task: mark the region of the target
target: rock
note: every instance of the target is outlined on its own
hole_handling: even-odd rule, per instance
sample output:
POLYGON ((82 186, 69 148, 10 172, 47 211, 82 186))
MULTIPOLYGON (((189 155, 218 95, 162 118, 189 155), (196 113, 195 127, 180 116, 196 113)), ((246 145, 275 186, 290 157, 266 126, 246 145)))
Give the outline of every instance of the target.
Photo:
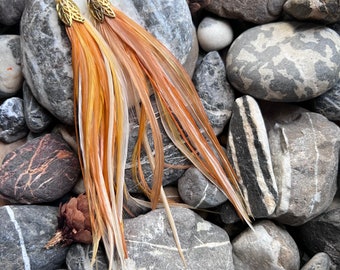
POLYGON ((280 107, 276 105, 277 113, 264 113, 267 124, 268 134, 272 157, 273 166, 279 192, 279 201, 274 215, 282 223, 294 226, 302 224, 322 213, 331 203, 336 191, 338 168, 338 161, 340 130, 338 126, 328 120, 320 114, 308 112, 304 112, 298 109, 286 108, 286 111, 280 111, 280 107))
POLYGON ((15 97, 7 99, 0 105, 0 141, 7 143, 11 143, 21 139, 27 135, 28 131, 25 120, 24 116, 23 101, 21 98, 15 97))
POLYGON ((193 76, 193 81, 200 97, 211 124, 214 130, 216 135, 218 135, 222 132, 231 116, 231 111, 234 100, 234 94, 232 89, 226 78, 226 73, 225 66, 218 52, 214 51, 205 55, 200 63, 197 67, 193 76))
POLYGON ((320 252, 313 256, 301 269, 302 270, 330 270, 332 265, 332 262, 328 254, 323 252, 320 252))
POLYGON ((21 88, 23 80, 23 75, 21 70, 20 39, 19 35, 0 35, 0 71, 1 69, 0 78, 0 98, 14 96, 21 88))
POLYGON ((217 206, 221 204, 227 200, 227 198, 222 191, 221 191, 213 184, 196 168, 192 167, 192 168, 187 169, 185 173, 179 178, 178 183, 178 190, 182 200, 187 204, 195 208, 209 208, 217 206))
POLYGON ((263 270, 270 269, 284 270, 288 269, 293 270, 298 270, 300 265, 299 251, 297 246, 293 239, 286 230, 276 225, 272 222, 268 220, 265 220, 254 224, 254 232, 249 228, 240 234, 232 241, 233 253, 233 258, 235 270, 246 270, 259 269, 263 270))
POLYGON ((340 222, 339 224, 340 216, 340 203, 339 199, 334 201, 330 208, 324 212, 320 215, 301 226, 298 231, 299 240, 300 240, 305 250, 311 255, 316 254, 320 252, 324 252, 328 254, 332 260, 337 266, 337 270, 340 265, 340 222))
POLYGON ((317 97, 313 100, 314 110, 319 113, 323 115, 330 120, 336 121, 340 121, 340 79, 337 84, 331 89, 323 94, 317 97))
MULTIPOLYGON (((139 217, 125 220, 125 234, 129 259, 127 261, 128 269, 167 269, 171 264, 171 269, 184 269, 183 261, 181 259, 174 241, 173 235, 165 213, 164 209, 157 209, 139 217)), ((186 269, 214 269, 218 270, 233 269, 231 245, 227 233, 223 230, 210 222, 206 221, 189 209, 181 208, 170 208, 174 218, 185 258, 188 266, 186 269)))
POLYGON ((274 212, 278 199, 276 179, 274 175, 269 144, 265 126, 260 109, 255 99, 249 96, 244 96, 237 99, 234 106, 232 115, 229 126, 228 143, 228 154, 237 174, 239 177, 240 187, 243 193, 248 210, 255 218, 268 217, 274 212))
POLYGON ((50 202, 60 198, 71 190, 78 178, 80 171, 80 167, 77 156, 60 136, 53 134, 48 134, 29 141, 26 144, 7 154, 0 169, 0 196, 13 202, 29 204, 46 202, 50 202))
POLYGON ((258 24, 262 24, 277 20, 281 14, 283 5, 286 0, 265 0, 267 1, 259 0, 231 1, 216 0, 211 0, 209 5, 205 9, 219 16, 231 19, 238 19, 247 21, 252 22, 258 24))
POLYGON ((0 164, 1 166, 2 162, 7 154, 12 151, 25 144, 26 142, 26 138, 23 138, 23 139, 10 143, 6 143, 0 142, 0 164))
POLYGON ((0 269, 35 269, 44 270, 57 269, 62 266, 65 260, 68 247, 57 246, 51 249, 45 249, 44 246, 53 235, 57 224, 57 215, 58 207, 42 206, 9 205, 0 207, 0 218, 1 222, 0 239, 0 252, 1 256, 0 265, 0 269))
POLYGON ((209 4, 211 0, 187 0, 188 5, 190 10, 193 17, 195 17, 198 12, 203 9, 209 4))
POLYGON ((31 132, 39 133, 42 132, 47 129, 50 124, 52 123, 53 119, 52 115, 38 103, 32 94, 30 89, 26 82, 24 82, 23 89, 24 112, 25 116, 26 123, 31 132))
POLYGON ((22 13, 25 7, 25 0, 3 0, 1 1, 0 2, 0 23, 6 25, 13 25, 19 23, 22 13))
POLYGON ((340 20, 340 6, 338 1, 336 0, 323 1, 321 0, 287 0, 284 5, 283 8, 286 13, 292 16, 298 20, 307 20, 320 21, 326 23, 334 23, 340 20))
POLYGON ((233 31, 230 25, 226 20, 213 18, 214 17, 205 17, 200 23, 198 27, 197 34, 198 41, 201 48, 207 52, 220 50, 228 46, 232 42, 233 38, 233 31))
POLYGON ((291 22, 276 22, 252 28, 242 33, 233 43, 228 51, 227 60, 227 73, 229 81, 235 88, 241 92, 257 98, 271 101, 294 102, 311 99, 322 94, 333 87, 340 78, 340 36, 334 31, 327 27, 309 23, 291 22))

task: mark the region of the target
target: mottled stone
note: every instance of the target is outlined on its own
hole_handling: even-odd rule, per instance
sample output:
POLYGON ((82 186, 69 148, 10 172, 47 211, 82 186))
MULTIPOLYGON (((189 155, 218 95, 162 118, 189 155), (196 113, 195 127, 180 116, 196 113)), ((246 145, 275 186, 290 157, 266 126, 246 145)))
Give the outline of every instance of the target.
POLYGON ((321 252, 316 254, 300 269, 303 270, 331 270, 332 264, 332 263, 331 259, 327 253, 321 252))
POLYGON ((19 35, 0 35, 0 88, 0 98, 12 96, 16 94, 20 89, 22 85, 23 79, 23 75, 21 70, 20 39, 19 35))
POLYGON ((1 269, 32 269, 46 270, 57 269, 62 266, 65 260, 68 247, 59 246, 49 249, 45 249, 44 247, 54 234, 57 222, 58 207, 42 206, 9 205, 0 207, 0 218, 1 222, 0 239, 0 252, 1 256, 0 265, 1 269))
POLYGON ((6 25, 13 25, 19 23, 21 16, 25 6, 25 0, 1 0, 0 3, 0 23, 6 25))
POLYGON ((226 20, 213 18, 214 17, 205 17, 200 23, 197 30, 197 36, 200 47, 207 52, 220 50, 228 46, 232 42, 233 38, 233 31, 230 25, 226 20))
POLYGON ((227 59, 227 73, 230 83, 239 91, 257 98, 271 101, 294 102, 306 100, 313 98, 325 92, 330 89, 336 84, 340 77, 340 36, 334 31, 327 27, 309 23, 291 22, 276 22, 252 28, 242 33, 233 43, 228 52, 227 59))
POLYGON ((253 270, 257 269, 266 270, 270 270, 275 269, 280 270, 284 270, 288 269, 293 270, 298 270, 300 265, 299 249, 293 239, 285 229, 278 226, 273 223, 273 222, 266 220, 254 224, 254 231, 249 228, 240 234, 232 241, 233 253, 233 258, 235 270, 253 270))
POLYGON ((228 150, 229 156, 237 174, 239 176, 240 186, 243 193, 248 210, 255 218, 268 217, 274 212, 278 199, 276 179, 274 175, 269 144, 264 121, 259 107, 255 99, 249 96, 244 96, 237 99, 234 105, 233 113, 230 121, 228 139, 228 150))
POLYGON ((30 89, 26 82, 25 84, 24 82, 23 89, 24 112, 27 127, 33 132, 38 133, 43 131, 47 129, 54 119, 51 114, 38 103, 32 94, 30 89))
POLYGON ((13 98, 6 99, 5 102, 0 105, 0 141, 7 143, 11 143, 18 140, 23 138, 27 135, 28 131, 26 124, 24 115, 23 100, 17 97, 11 97, 13 98))
POLYGON ((31 204, 35 203, 50 202, 60 198, 65 194, 70 191, 77 180, 80 172, 80 168, 77 156, 69 147, 61 137, 55 134, 47 134, 29 141, 26 144, 7 154, 0 169, 0 196, 13 202, 31 204))
POLYGON ((197 67, 193 76, 193 81, 209 119, 210 122, 214 130, 216 135, 220 134, 222 132, 231 116, 231 111, 234 100, 234 94, 232 89, 226 78, 226 73, 225 66, 218 52, 214 51, 205 55, 197 67))
POLYGON ((275 215, 280 222, 291 225, 300 225, 320 214, 330 205, 335 194, 337 181, 340 130, 338 126, 328 120, 320 114, 308 112, 304 112, 298 109, 293 109, 280 112, 280 107, 276 106, 277 113, 268 112, 264 114, 267 124, 269 141, 272 155, 273 166, 279 193, 279 201, 275 213, 275 215))
POLYGON ((258 24, 262 24, 270 22, 278 19, 281 14, 283 5, 286 0, 247 0, 243 1, 223 0, 211 0, 209 5, 207 5, 205 9, 219 16, 232 19, 240 19, 246 21, 252 22, 258 24))
POLYGON ((308 20, 319 21, 327 23, 332 23, 340 21, 340 6, 338 0, 326 0, 328 1, 320 0, 287 0, 284 5, 283 8, 286 13, 292 16, 298 20, 308 20))
POLYGON ((178 183, 178 190, 181 197, 184 202, 189 205, 195 208, 209 208, 217 206, 221 204, 227 200, 227 198, 222 191, 221 191, 202 174, 198 169, 193 167, 186 170, 182 177, 179 178, 178 183))
POLYGON ((200 269, 233 270, 232 254, 230 241, 227 233, 223 230, 210 222, 206 221, 189 209, 181 208, 171 208, 186 262, 188 267, 185 268, 178 252, 168 220, 165 213, 164 209, 160 209, 152 211, 145 215, 142 215, 136 218, 125 220, 125 235, 127 244, 128 256, 127 265, 129 269, 166 269, 170 267, 172 269, 184 269, 193 270, 200 269))
POLYGON ((321 95, 317 97, 313 100, 314 110, 319 113, 323 115, 330 120, 336 121, 340 121, 340 79, 337 84, 332 88, 328 91, 321 95))

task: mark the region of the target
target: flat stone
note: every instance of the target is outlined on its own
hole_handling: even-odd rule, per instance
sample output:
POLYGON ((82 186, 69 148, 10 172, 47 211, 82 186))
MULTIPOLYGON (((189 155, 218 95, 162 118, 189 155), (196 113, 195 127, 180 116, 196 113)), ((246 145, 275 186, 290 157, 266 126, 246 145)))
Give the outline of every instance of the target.
POLYGON ((277 22, 254 27, 242 33, 233 43, 228 51, 227 60, 227 73, 229 81, 235 88, 241 92, 257 98, 271 101, 294 102, 311 99, 322 94, 333 87, 334 87, 340 78, 340 36, 334 31, 327 27, 309 23, 293 22, 277 22))
POLYGON ((26 144, 7 154, 0 169, 0 196, 12 202, 19 203, 32 204, 37 203, 50 202, 60 198, 71 190, 77 180, 80 173, 80 165, 76 154, 72 151, 64 140, 59 136, 55 134, 46 134, 46 135, 30 140, 26 144))
POLYGON ((54 234, 56 229, 58 208, 49 206, 25 205, 9 205, 0 207, 0 218, 1 222, 0 239, 0 252, 1 256, 0 265, 0 269, 33 269, 46 270, 57 269, 62 266, 65 260, 68 248, 60 245, 50 249, 45 249, 44 247, 54 234))
POLYGON ((25 0, 3 0, 1 1, 0 2, 0 23, 6 25, 13 25, 19 23, 23 11, 25 7, 25 0))
POLYGON ((316 254, 300 269, 303 270, 319 270, 317 269, 324 270, 330 270, 333 264, 328 254, 323 252, 321 252, 316 254))

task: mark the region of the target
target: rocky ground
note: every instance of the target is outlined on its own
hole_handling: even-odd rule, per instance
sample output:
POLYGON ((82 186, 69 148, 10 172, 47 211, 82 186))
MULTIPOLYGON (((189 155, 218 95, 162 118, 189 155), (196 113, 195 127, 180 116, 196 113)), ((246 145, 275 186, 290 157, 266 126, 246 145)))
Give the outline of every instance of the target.
MULTIPOLYGON (((191 206, 191 210, 179 207, 172 208, 188 269, 233 269, 237 270, 258 269, 340 269, 340 203, 338 170, 340 139, 340 7, 338 1, 303 0, 250 0, 242 1, 196 0, 189 1, 179 0, 112 0, 113 4, 137 21, 166 45, 184 66, 192 78, 214 129, 226 151, 238 175, 248 208, 254 218, 253 231, 240 221, 226 197, 195 168, 183 169, 166 168, 164 172, 164 185, 168 195, 191 206)), ((45 245, 55 232, 57 226, 58 204, 84 192, 74 137, 71 49, 63 24, 58 19, 54 0, 0 0, 0 165, 0 269, 49 269, 91 269, 91 246, 76 244, 45 249, 45 245)), ((129 258, 127 262, 129 269, 185 269, 174 242, 172 233, 163 209, 139 212, 137 217, 125 219, 125 232, 129 258)), ((129 159, 126 169, 126 181, 130 191, 138 196, 139 191, 131 177, 131 155, 138 131, 138 123, 132 119, 130 125, 129 159)), ((165 149, 165 161, 170 164, 187 165, 188 161, 162 132, 165 149)), ((107 270, 107 261, 101 249, 94 267, 107 270)), ((144 168, 147 180, 151 182, 151 172, 145 156, 144 168)))

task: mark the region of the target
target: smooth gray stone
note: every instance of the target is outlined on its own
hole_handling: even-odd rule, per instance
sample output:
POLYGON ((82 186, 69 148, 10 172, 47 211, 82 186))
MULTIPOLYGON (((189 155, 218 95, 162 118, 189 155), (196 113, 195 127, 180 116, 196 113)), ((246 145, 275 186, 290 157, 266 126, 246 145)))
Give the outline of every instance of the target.
POLYGON ((11 143, 20 139, 24 138, 28 133, 28 128, 27 128, 24 116, 23 100, 17 97, 13 97, 5 100, 0 106, 0 141, 7 143, 11 143))
POLYGON ((170 268, 174 270, 184 269, 193 270, 200 269, 233 270, 232 252, 229 238, 227 233, 219 227, 203 219, 192 211, 187 208, 171 208, 178 233, 185 259, 188 267, 185 268, 181 259, 174 241, 172 232, 166 215, 164 209, 158 209, 136 218, 125 220, 125 235, 129 257, 127 261, 127 269, 165 269, 170 268))
POLYGON ((309 23, 293 22, 276 22, 251 28, 240 35, 233 43, 228 52, 226 63, 229 82, 239 91, 257 98, 270 101, 293 102, 308 100, 320 95, 333 87, 337 83, 340 78, 340 36, 333 30, 327 27, 309 23))
POLYGON ((21 16, 25 7, 25 0, 1 0, 0 3, 0 23, 6 25, 12 25, 16 24, 20 22, 21 16))
POLYGON ((331 258, 330 258, 328 254, 324 252, 321 252, 314 255, 300 270, 331 270, 332 264, 331 258))
POLYGON ((284 270, 288 269, 293 270, 298 270, 300 266, 299 250, 294 240, 286 230, 276 225, 272 222, 268 220, 264 220, 254 224, 254 231, 249 228, 242 232, 232 241, 233 253, 233 258, 235 270, 251 270, 255 269, 268 270, 276 269, 277 270, 284 270))
POLYGON ((0 218, 1 222, 0 239, 0 251, 1 257, 0 264, 0 268, 8 270, 12 269, 16 270, 20 269, 45 270, 57 269, 62 266, 65 260, 68 248, 58 245, 50 249, 45 249, 44 247, 48 241, 52 238, 55 232, 57 224, 57 218, 58 208, 49 206, 25 205, 9 205, 0 207, 0 218))
POLYGON ((223 130, 229 119, 230 119, 232 106, 234 101, 234 94, 232 89, 226 78, 226 70, 222 59, 216 50, 205 55, 204 57, 196 69, 192 79, 202 101, 204 107, 216 135, 220 134, 223 130))

